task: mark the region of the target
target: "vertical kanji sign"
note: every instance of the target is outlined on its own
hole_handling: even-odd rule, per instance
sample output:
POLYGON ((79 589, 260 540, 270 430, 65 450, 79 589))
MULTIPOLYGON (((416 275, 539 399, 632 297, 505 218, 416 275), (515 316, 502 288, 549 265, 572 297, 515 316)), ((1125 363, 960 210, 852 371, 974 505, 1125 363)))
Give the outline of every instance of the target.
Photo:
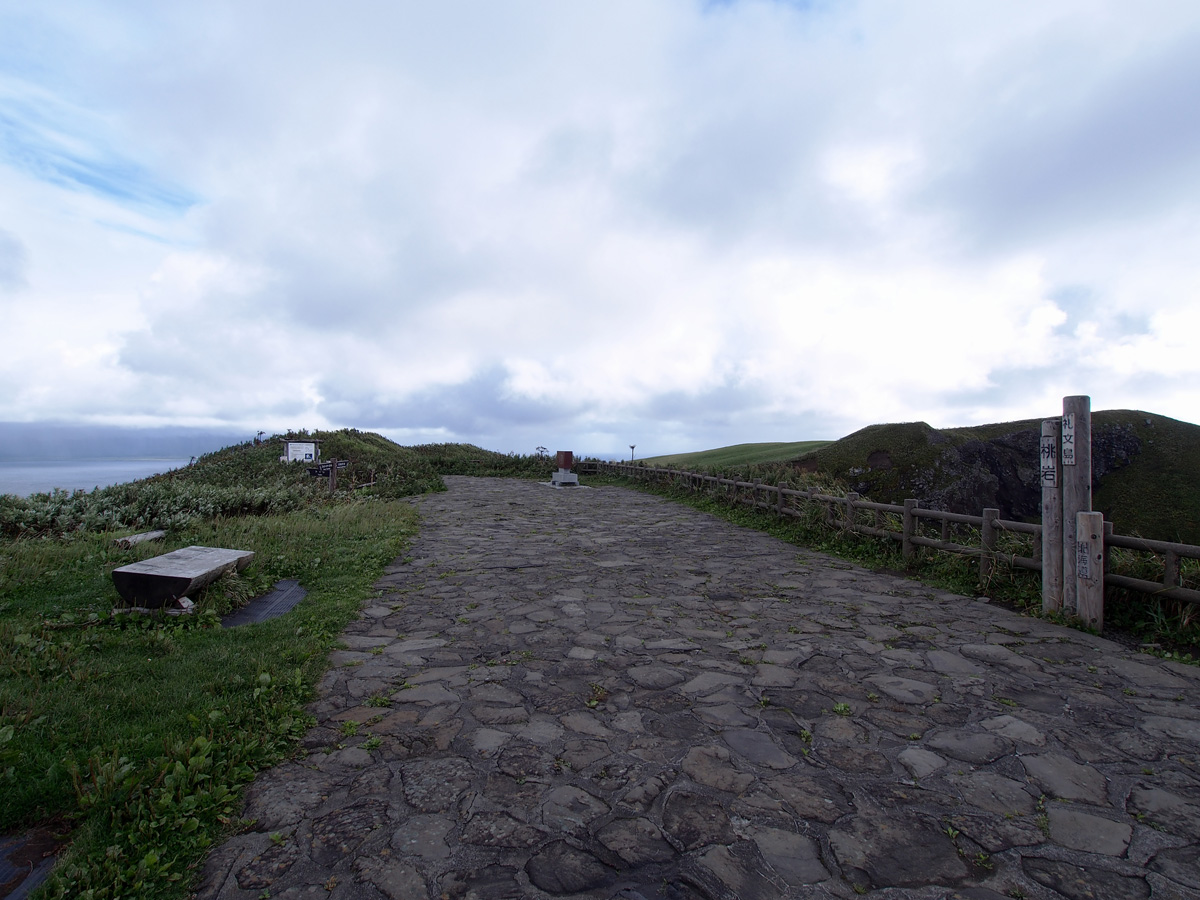
POLYGON ((1076 425, 1074 413, 1063 414, 1061 435, 1062 447, 1062 465, 1076 466, 1076 425))
POLYGON ((1057 460, 1058 452, 1057 443, 1053 434, 1048 434, 1043 430, 1040 446, 1040 457, 1041 483, 1043 487, 1053 488, 1058 486, 1058 467, 1057 460))

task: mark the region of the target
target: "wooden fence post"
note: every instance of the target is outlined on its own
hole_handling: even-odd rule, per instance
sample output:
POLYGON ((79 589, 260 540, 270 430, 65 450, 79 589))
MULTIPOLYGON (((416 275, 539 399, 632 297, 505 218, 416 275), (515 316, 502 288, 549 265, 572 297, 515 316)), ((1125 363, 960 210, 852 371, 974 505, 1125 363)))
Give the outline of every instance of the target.
POLYGON ((911 560, 916 550, 911 540, 916 530, 916 518, 912 511, 919 507, 919 500, 910 498, 904 500, 904 509, 902 527, 902 556, 905 561, 911 560))
POLYGON ((1164 555, 1164 570, 1163 583, 1165 587, 1177 587, 1180 583, 1180 567, 1179 556, 1176 552, 1168 550, 1164 555))
POLYGON ((860 495, 856 492, 848 492, 846 495, 846 503, 844 513, 843 526, 848 532, 854 533, 855 527, 856 513, 854 503, 859 499, 860 495))
POLYGON ((788 483, 786 481, 782 481, 777 484, 777 515, 784 516, 785 500, 785 496, 784 492, 787 488, 788 483))
POLYGON ((995 565, 995 551, 997 530, 995 524, 999 516, 999 510, 994 508, 985 508, 982 513, 981 540, 981 547, 982 553, 980 557, 979 576, 980 586, 986 586, 993 573, 995 565))
POLYGON ((1098 512, 1078 512, 1077 517, 1077 547, 1075 571, 1077 583, 1076 593, 1077 603, 1077 614, 1084 623, 1099 630, 1103 630, 1104 608, 1104 527, 1103 514, 1098 512))
POLYGON ((1077 586, 1077 534, 1078 512, 1091 512, 1091 437, 1090 396, 1070 396, 1064 397, 1061 442, 1063 514, 1063 612, 1069 615, 1078 615, 1077 586))
POLYGON ((1103 532, 1104 536, 1104 549, 1103 570, 1106 574, 1110 569, 1111 544, 1109 539, 1111 538, 1114 532, 1114 526, 1112 522, 1105 520, 1103 532))
POLYGON ((1061 611, 1063 600, 1063 511, 1061 482, 1059 470, 1059 440, 1062 424, 1060 417, 1043 419, 1040 448, 1042 535, 1041 555, 1042 561, 1042 609, 1044 613, 1061 611))

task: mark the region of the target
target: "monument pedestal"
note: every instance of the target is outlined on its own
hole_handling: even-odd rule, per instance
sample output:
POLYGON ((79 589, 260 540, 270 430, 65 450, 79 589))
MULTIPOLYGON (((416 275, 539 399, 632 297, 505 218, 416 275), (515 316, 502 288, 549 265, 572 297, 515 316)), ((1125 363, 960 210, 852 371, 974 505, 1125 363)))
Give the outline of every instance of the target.
POLYGON ((570 472, 574 464, 573 451, 557 451, 556 458, 557 472, 552 476, 551 483, 555 487, 568 486, 578 486, 578 476, 570 472))

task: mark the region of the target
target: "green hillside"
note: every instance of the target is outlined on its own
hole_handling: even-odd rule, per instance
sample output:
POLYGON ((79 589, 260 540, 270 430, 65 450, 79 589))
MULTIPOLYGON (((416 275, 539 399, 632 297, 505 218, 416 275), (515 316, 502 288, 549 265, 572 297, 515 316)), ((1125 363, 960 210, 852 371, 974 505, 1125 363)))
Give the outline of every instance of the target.
POLYGON ((391 499, 444 489, 441 475, 454 474, 549 478, 554 466, 551 458, 499 453, 460 443, 403 447, 378 434, 349 429, 276 435, 259 443, 246 442, 203 455, 194 464, 141 480, 88 491, 42 493, 27 498, 0 494, 0 537, 11 538, 142 528, 179 528, 195 521, 224 517, 280 514, 305 507, 312 503, 367 497, 391 499), (350 465, 338 471, 336 498, 328 497, 328 479, 311 476, 303 463, 281 464, 284 439, 319 440, 321 460, 346 460, 350 465))
POLYGON ((788 461, 828 445, 829 441, 746 443, 711 450, 647 458, 641 461, 655 466, 714 468, 788 461))
MULTIPOLYGON (((850 489, 879 502, 899 503, 911 496, 938 508, 976 515, 985 507, 999 508, 1003 517, 1034 521, 1041 515, 1038 455, 1041 419, 937 430, 923 422, 873 425, 804 455, 794 466, 802 471, 822 473, 845 482, 850 489)), ((1092 412, 1094 508, 1105 513, 1118 532, 1200 545, 1200 426, 1137 410, 1111 410, 1092 412)))

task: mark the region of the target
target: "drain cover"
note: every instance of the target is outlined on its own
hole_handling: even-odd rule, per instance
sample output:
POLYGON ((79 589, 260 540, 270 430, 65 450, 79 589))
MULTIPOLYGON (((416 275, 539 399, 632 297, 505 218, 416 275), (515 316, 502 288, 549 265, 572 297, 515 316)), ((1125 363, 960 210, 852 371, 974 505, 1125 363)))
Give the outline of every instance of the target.
POLYGON ((282 580, 277 582, 271 592, 261 597, 253 599, 244 607, 223 617, 222 622, 223 627, 232 627, 266 621, 281 616, 295 607, 306 594, 306 590, 295 580, 282 580))
POLYGON ((0 837, 0 896, 12 900, 23 900, 47 878, 55 860, 54 853, 61 841, 43 829, 36 829, 25 834, 0 837))

